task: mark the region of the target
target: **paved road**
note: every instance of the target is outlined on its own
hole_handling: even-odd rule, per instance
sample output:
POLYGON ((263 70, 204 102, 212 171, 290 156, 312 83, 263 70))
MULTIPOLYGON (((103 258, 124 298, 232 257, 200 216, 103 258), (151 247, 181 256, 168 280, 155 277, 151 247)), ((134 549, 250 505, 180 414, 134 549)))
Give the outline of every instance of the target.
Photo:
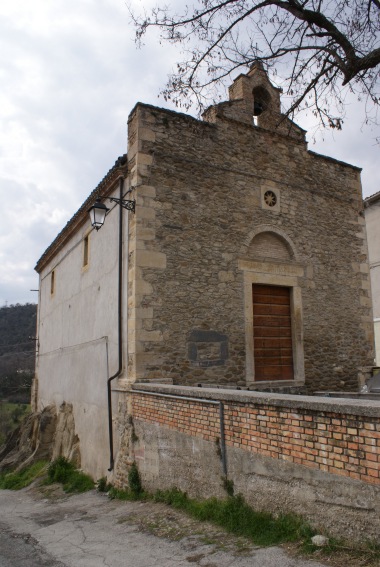
POLYGON ((7 530, 7 526, 0 522, 0 567, 65 567, 63 563, 57 561, 40 547, 37 541, 27 535, 22 536, 13 534, 7 530))
POLYGON ((34 489, 26 489, 18 492, 0 491, 0 567, 307 567, 327 567, 321 563, 288 557, 282 549, 274 547, 265 549, 239 545, 228 536, 206 524, 196 524, 181 514, 162 505, 150 503, 110 501, 106 496, 93 492, 77 496, 50 495, 47 499, 34 489))

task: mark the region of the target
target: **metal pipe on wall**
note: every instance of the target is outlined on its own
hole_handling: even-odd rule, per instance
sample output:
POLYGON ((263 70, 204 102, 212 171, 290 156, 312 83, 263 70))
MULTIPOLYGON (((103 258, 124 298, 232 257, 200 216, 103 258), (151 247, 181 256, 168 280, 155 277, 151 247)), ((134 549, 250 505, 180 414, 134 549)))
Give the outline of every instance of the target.
MULTIPOLYGON (((111 382, 121 374, 123 362, 122 358, 122 303, 123 295, 122 291, 123 277, 123 207, 119 205, 119 229, 118 262, 118 368, 115 374, 108 378, 107 383, 108 411, 109 446, 110 454, 110 465, 108 471, 112 471, 114 467, 113 432, 113 418, 112 411, 111 388, 111 382)), ((121 201, 123 197, 124 178, 120 178, 119 183, 119 197, 121 201)))
POLYGON ((206 399, 207 398, 196 398, 184 396, 180 396, 172 394, 167 394, 155 392, 144 390, 131 390, 131 394, 141 394, 173 399, 197 402, 219 406, 220 437, 220 441, 221 459, 223 475, 227 477, 227 457, 225 439, 224 412, 224 405, 222 401, 206 399))

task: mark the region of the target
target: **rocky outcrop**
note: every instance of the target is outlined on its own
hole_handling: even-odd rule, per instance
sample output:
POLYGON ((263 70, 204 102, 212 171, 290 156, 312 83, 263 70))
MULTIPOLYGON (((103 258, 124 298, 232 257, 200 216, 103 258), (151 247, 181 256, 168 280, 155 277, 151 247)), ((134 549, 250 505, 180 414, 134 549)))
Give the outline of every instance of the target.
POLYGON ((63 456, 74 462, 76 466, 80 466, 79 438, 75 433, 75 424, 71 405, 64 402, 57 412, 57 407, 53 404, 45 407, 41 412, 35 412, 26 417, 18 428, 9 435, 4 445, 0 449, 0 471, 13 470, 18 470, 38 460, 51 460, 63 456))
POLYGON ((0 471, 11 469, 19 469, 37 460, 50 460, 52 452, 55 431, 57 420, 57 411, 55 405, 50 405, 45 407, 42 411, 33 413, 26 417, 17 429, 12 432, 8 437, 4 446, 0 451, 0 471))
POLYGON ((75 424, 72 404, 70 404, 63 402, 59 409, 56 426, 53 446, 52 457, 53 460, 61 456, 65 457, 79 468, 81 464, 79 438, 75 431, 75 424))

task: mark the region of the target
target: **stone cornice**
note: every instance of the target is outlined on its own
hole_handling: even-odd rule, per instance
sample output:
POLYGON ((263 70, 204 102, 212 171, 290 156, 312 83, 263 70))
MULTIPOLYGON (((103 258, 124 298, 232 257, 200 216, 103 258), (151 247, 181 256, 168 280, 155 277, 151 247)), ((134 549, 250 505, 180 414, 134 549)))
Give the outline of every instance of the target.
POLYGON ((342 166, 351 168, 359 172, 363 169, 359 167, 349 163, 321 154, 315 152, 310 150, 308 150, 308 154, 316 158, 325 160, 342 166))

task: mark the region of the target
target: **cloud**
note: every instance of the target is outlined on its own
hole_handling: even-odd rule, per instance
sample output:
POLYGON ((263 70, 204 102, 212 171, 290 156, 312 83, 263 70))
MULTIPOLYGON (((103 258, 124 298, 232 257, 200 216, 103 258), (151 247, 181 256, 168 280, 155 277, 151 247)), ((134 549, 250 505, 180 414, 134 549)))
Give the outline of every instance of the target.
MULTIPOLYGON (((157 96, 178 57, 176 49, 166 45, 159 46, 157 33, 149 33, 141 50, 136 48, 128 11, 123 0, 55 0, 51 3, 44 0, 14 0, 3 4, 0 25, 0 194, 3 207, 3 216, 0 231, 0 257, 3 269, 0 278, 0 302, 23 302, 36 300, 36 295, 27 290, 37 287, 33 266, 45 249, 113 164, 116 158, 126 151, 128 115, 138 101, 171 107, 157 96)), ((378 191, 376 173, 377 148, 368 133, 361 134, 354 108, 342 134, 328 134, 310 149, 365 167, 364 188, 367 193, 378 191)), ((155 5, 156 0, 133 1, 139 10, 155 5)), ((310 126, 301 119, 297 121, 304 127, 310 126)))
POLYGON ((0 190, 4 211, 0 232, 0 256, 3 268, 0 278, 1 301, 30 301, 29 282, 35 280, 33 268, 40 255, 112 165, 117 157, 126 151, 127 123, 128 114, 138 99, 155 102, 159 83, 168 72, 168 50, 162 49, 162 58, 154 62, 147 59, 147 48, 137 51, 132 40, 133 33, 128 27, 129 15, 124 2, 116 0, 75 1, 17 0, 3 7, 0 25, 0 75, 2 86, 0 96, 0 190))

